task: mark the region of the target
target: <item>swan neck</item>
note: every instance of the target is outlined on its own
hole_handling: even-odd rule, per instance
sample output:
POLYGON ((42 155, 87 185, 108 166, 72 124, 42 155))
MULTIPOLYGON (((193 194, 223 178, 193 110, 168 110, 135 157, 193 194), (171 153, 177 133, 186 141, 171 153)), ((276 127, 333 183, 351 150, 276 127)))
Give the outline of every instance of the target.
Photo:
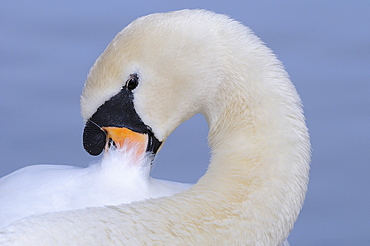
POLYGON ((209 137, 209 144, 211 148, 211 161, 207 172, 198 182, 198 188, 212 195, 212 203, 228 207, 225 211, 235 211, 240 217, 240 225, 248 231, 255 233, 253 240, 269 242, 265 245, 273 245, 277 242, 282 242, 291 230, 301 208, 307 188, 310 156, 310 144, 299 97, 283 69, 274 67, 266 70, 260 69, 261 73, 246 78, 241 76, 240 80, 235 79, 224 84, 233 85, 221 89, 216 101, 224 103, 217 106, 218 111, 205 116, 210 126, 209 137), (228 201, 229 206, 223 202, 228 201))

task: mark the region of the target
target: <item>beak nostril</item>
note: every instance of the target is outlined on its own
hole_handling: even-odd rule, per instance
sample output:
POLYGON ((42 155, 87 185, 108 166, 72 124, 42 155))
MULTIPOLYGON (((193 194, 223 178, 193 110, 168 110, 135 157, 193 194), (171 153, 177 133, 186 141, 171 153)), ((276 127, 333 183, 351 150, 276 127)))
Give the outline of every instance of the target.
POLYGON ((114 142, 112 138, 109 138, 108 143, 108 148, 112 148, 110 147, 116 148, 117 147, 115 142, 114 142))

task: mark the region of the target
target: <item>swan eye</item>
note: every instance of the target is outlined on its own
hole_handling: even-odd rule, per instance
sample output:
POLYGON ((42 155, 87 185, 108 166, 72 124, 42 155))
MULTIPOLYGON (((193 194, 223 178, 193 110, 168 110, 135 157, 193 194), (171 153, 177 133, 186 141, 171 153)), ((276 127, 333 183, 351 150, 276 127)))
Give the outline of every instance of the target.
POLYGON ((131 74, 129 79, 127 80, 126 84, 126 88, 131 91, 135 89, 138 85, 139 84, 138 79, 138 78, 137 74, 131 74))

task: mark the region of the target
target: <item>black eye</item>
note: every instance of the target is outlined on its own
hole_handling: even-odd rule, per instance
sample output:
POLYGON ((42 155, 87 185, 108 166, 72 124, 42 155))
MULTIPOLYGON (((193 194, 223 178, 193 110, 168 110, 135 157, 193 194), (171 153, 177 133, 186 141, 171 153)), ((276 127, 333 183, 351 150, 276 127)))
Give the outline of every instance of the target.
POLYGON ((131 74, 129 79, 127 80, 126 85, 127 89, 131 91, 132 90, 133 90, 138 86, 139 82, 138 83, 138 78, 137 74, 131 74))

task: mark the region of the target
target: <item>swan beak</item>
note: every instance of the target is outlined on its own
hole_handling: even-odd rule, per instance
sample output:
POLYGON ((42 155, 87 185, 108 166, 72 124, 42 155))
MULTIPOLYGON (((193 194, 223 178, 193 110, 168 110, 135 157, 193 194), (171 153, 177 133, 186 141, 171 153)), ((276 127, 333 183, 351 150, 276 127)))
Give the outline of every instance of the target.
POLYGON ((137 155, 142 155, 146 150, 148 142, 149 144, 148 138, 149 138, 147 134, 146 134, 135 132, 127 128, 121 127, 102 127, 102 128, 106 133, 106 146, 105 148, 107 152, 109 148, 110 148, 114 147, 120 149, 124 147, 128 149, 134 148, 137 153, 137 155))

